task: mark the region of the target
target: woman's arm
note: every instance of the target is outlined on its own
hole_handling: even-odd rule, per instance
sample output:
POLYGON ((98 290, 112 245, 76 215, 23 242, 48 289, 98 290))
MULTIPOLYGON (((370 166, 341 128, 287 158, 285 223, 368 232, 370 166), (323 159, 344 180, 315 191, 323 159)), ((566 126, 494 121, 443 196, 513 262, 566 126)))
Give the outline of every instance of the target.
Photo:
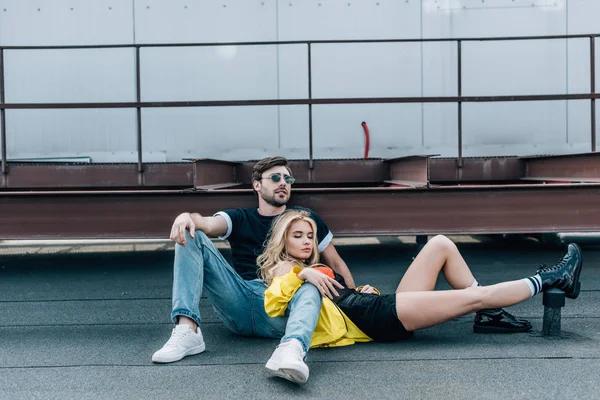
POLYGON ((346 285, 350 288, 356 288, 353 278, 346 264, 337 251, 331 242, 324 251, 320 254, 322 261, 345 279, 346 285))
POLYGON ((264 301, 265 310, 268 315, 272 317, 284 316, 289 302, 297 290, 304 282, 303 280, 299 279, 297 275, 302 269, 296 266, 291 269, 290 271, 283 275, 275 277, 265 292, 264 301))

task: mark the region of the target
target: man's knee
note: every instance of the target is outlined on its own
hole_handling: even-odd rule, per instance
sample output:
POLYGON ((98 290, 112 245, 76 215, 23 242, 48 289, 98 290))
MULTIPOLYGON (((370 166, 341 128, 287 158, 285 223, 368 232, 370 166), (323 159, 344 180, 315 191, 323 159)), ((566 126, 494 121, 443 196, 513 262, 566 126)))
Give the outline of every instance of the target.
POLYGON ((200 243, 211 242, 211 240, 204 232, 200 230, 196 230, 194 233, 194 238, 192 238, 189 230, 186 230, 186 242, 195 241, 199 242, 200 243))
POLYGON ((180 247, 184 247, 188 248, 191 246, 195 245, 202 250, 202 247, 212 243, 211 239, 201 230, 195 230, 193 239, 188 229, 185 232, 186 239, 185 246, 182 246, 176 243, 176 248, 180 247))

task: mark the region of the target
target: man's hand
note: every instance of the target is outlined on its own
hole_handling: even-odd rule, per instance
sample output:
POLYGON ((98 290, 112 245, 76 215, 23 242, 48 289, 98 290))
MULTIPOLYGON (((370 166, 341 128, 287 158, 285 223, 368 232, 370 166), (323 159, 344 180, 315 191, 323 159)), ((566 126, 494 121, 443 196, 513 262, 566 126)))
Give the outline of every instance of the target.
POLYGON ((332 300, 334 296, 338 296, 340 294, 335 290, 335 286, 341 289, 344 287, 340 283, 322 273, 317 270, 314 270, 310 268, 305 268, 296 275, 300 279, 310 283, 317 287, 317 288, 323 296, 327 296, 332 300))
POLYGON ((189 230, 191 238, 194 238, 195 234, 196 226, 190 214, 191 213, 183 213, 178 216, 175 220, 172 227, 170 235, 170 240, 174 241, 184 247, 186 243, 186 236, 185 231, 189 230))

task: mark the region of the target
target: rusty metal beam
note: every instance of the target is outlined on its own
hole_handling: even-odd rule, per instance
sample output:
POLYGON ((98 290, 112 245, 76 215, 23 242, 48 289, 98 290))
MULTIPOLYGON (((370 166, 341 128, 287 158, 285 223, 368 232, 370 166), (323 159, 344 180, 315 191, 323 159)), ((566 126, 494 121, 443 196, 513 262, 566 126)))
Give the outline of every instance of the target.
MULTIPOLYGON (((458 168, 456 158, 430 158, 433 156, 409 156, 390 160, 374 159, 356 159, 314 160, 314 167, 311 174, 308 160, 290 160, 290 166, 299 186, 336 185, 353 186, 399 184, 415 187, 426 186, 429 181, 435 184, 513 182, 524 180, 547 181, 600 182, 600 156, 597 152, 572 155, 527 157, 499 157, 463 158, 463 168, 458 168)), ((137 169, 132 163, 98 164, 72 164, 62 163, 28 164, 10 163, 9 173, 4 176, 4 190, 69 189, 120 189, 140 187, 137 176, 137 169)), ((196 188, 200 190, 213 190, 251 184, 251 172, 255 161, 232 162, 197 158, 196 162, 166 163, 145 163, 142 186, 146 188, 196 188)))
POLYGON ((211 159, 191 159, 193 162, 193 176, 194 188, 198 190, 212 190, 227 187, 235 186, 239 184, 236 177, 236 168, 240 163, 234 162, 211 159))
MULTIPOLYGON (((138 168, 137 164, 30 164, 15 164, 11 163, 9 173, 5 175, 6 188, 14 189, 61 189, 94 188, 100 189, 107 188, 134 188, 139 187, 138 176, 138 168)), ((192 163, 146 163, 143 175, 143 185, 150 187, 193 187, 192 163)))
POLYGON ((561 155, 526 157, 521 158, 525 164, 525 175, 522 180, 539 181, 584 182, 600 182, 600 153, 583 153, 581 154, 561 155))
POLYGON ((432 183, 487 182, 502 181, 507 182, 520 180, 524 175, 524 162, 517 157, 481 157, 477 158, 463 158, 462 163, 462 168, 458 168, 458 163, 456 158, 434 158, 430 159, 430 179, 432 183))
POLYGON ((413 156, 402 157, 386 160, 386 163, 389 164, 390 172, 390 179, 385 181, 387 183, 412 187, 425 187, 429 186, 429 177, 430 173, 429 168, 429 155, 415 155, 413 156))
MULTIPOLYGON (((380 183, 390 178, 390 173, 389 166, 381 159, 334 159, 330 160, 313 160, 313 168, 311 173, 309 160, 289 160, 289 166, 298 184, 353 184, 380 183)), ((245 184, 251 184, 251 174, 254 161, 248 161, 237 166, 237 176, 239 181, 245 184)))
MULTIPOLYGON (((541 185, 481 186, 419 189, 369 188, 327 189, 295 189, 291 203, 311 208, 318 212, 337 236, 455 233, 529 233, 583 231, 594 232, 600 230, 600 184, 574 185, 541 185)), ((0 197, 0 239, 97 238, 166 238, 175 217, 183 211, 195 211, 208 215, 222 209, 240 207, 256 207, 255 197, 249 189, 206 191, 65 192, 61 193, 23 192, 5 192, 0 197)))

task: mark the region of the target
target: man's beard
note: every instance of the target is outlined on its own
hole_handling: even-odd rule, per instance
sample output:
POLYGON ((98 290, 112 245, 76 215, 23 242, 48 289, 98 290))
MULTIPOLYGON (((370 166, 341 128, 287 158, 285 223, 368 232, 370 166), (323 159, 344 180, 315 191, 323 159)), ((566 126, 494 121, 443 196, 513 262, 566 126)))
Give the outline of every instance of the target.
POLYGON ((261 190, 260 194, 261 198, 268 204, 275 207, 281 207, 287 204, 289 197, 285 196, 287 197, 283 199, 278 198, 276 194, 274 192, 273 194, 263 193, 261 190))

